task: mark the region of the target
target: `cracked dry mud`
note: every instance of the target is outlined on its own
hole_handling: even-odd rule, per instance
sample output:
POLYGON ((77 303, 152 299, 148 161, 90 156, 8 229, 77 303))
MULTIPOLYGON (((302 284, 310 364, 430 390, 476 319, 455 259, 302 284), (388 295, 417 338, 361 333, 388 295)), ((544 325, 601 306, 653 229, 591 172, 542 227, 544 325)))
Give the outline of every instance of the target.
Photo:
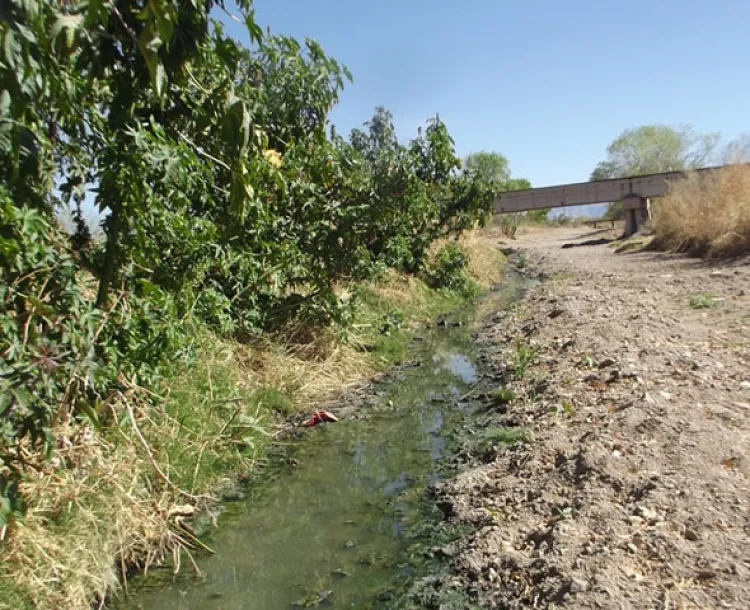
POLYGON ((524 253, 527 268, 545 274, 550 279, 530 292, 520 306, 495 315, 479 333, 483 357, 497 384, 502 377, 517 395, 512 404, 493 408, 493 425, 528 426, 534 440, 488 452, 470 452, 474 465, 438 489, 438 499, 451 522, 476 525, 477 532, 444 548, 455 574, 439 584, 444 589, 463 589, 482 608, 750 608, 750 268, 746 261, 719 264, 654 252, 619 254, 605 245, 562 249, 563 244, 601 236, 588 231, 570 228, 531 233, 508 245, 524 253), (512 373, 516 340, 539 351, 521 380, 512 373))

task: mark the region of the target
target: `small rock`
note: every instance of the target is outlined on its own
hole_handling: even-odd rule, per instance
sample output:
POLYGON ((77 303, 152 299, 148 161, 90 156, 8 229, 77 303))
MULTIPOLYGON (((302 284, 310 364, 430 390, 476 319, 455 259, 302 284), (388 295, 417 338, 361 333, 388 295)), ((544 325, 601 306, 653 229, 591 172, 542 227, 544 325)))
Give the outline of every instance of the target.
POLYGON ((731 564, 730 569, 731 573, 740 577, 744 580, 748 580, 747 579, 750 574, 750 570, 741 563, 736 562, 736 563, 731 564))
POLYGON ((554 308, 548 315, 549 319, 554 319, 565 313, 565 310, 561 308, 554 308))
POLYGON ((693 530, 688 528, 684 532, 684 536, 687 540, 691 541, 695 541, 699 540, 699 537, 697 533, 693 530))
POLYGON ((587 591, 589 587, 589 585, 587 581, 583 579, 574 577, 571 581, 569 589, 571 593, 575 594, 587 591))
POLYGON ((632 525, 637 526, 641 525, 644 523, 644 519, 642 517, 635 515, 631 515, 627 517, 628 522, 632 525))
POLYGON ((244 500, 247 496, 241 491, 236 489, 232 489, 227 491, 222 495, 222 499, 227 502, 236 502, 244 500))
POLYGON ((659 516, 657 512, 647 507, 643 506, 639 506, 636 512, 645 520, 650 523, 654 523, 660 520, 659 516))
POLYGON ((599 362, 599 368, 606 368, 612 366, 616 364, 615 360, 611 358, 605 358, 599 362))
POLYGON ((740 387, 743 389, 750 389, 750 381, 743 381, 740 383, 740 387))

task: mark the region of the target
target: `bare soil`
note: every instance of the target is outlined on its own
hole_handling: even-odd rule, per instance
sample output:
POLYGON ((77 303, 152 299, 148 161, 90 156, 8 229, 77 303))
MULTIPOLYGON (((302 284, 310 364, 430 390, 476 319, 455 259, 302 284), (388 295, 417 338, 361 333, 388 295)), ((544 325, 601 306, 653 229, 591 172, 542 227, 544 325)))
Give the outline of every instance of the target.
POLYGON ((610 237, 608 232, 566 228, 526 233, 507 245, 521 252, 523 267, 548 277, 515 309, 496 314, 479 334, 484 360, 495 381, 502 380, 517 393, 511 404, 487 407, 493 424, 529 427, 532 441, 480 451, 468 440, 466 452, 473 466, 438 489, 439 502, 452 522, 477 526, 477 532, 440 550, 449 556, 454 574, 439 586, 464 591, 482 608, 591 608, 624 609, 750 608, 750 267, 747 260, 721 264, 654 252, 617 253, 607 244, 562 248, 566 245, 610 237), (519 346, 535 350, 536 357, 525 372, 517 370, 519 346))

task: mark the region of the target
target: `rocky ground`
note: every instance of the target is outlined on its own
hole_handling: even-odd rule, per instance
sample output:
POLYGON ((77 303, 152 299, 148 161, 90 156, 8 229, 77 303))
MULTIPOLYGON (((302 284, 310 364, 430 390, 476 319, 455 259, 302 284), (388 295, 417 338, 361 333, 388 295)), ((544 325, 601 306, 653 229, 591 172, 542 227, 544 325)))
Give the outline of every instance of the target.
POLYGON ((515 393, 487 397, 485 428, 478 428, 465 449, 473 466, 438 490, 439 501, 452 523, 475 525, 477 533, 442 548, 457 575, 435 586, 464 590, 483 608, 750 608, 750 267, 746 261, 720 264, 653 252, 617 253, 606 244, 562 248, 567 244, 608 237, 606 233, 567 228, 526 234, 508 245, 520 252, 521 265, 548 278, 517 307, 495 315, 479 334, 484 362, 497 385, 506 384, 515 393))

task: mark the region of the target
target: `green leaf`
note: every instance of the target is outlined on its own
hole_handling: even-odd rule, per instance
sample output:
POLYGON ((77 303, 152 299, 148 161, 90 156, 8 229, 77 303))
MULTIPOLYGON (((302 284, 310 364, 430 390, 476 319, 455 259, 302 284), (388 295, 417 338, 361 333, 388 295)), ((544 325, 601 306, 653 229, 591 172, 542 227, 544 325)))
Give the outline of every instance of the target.
POLYGON ((51 317, 56 316, 57 312, 55 308, 37 298, 33 296, 28 296, 27 299, 30 305, 32 305, 34 313, 40 314, 47 317, 51 317))
POLYGON ((65 32, 65 39, 67 48, 71 48, 73 45, 77 31, 84 25, 84 19, 83 15, 71 15, 69 14, 60 16, 53 25, 50 34, 53 40, 57 38, 62 32, 65 32))
POLYGON ((104 0, 89 0, 85 21, 85 27, 90 28, 96 23, 101 21, 102 16, 105 14, 105 7, 104 0))
POLYGON ((254 11, 248 11, 245 17, 245 23, 249 38, 252 41, 261 46, 263 39, 263 32, 261 27, 256 23, 255 18, 254 11))
POLYGON ((92 405, 84 400, 77 405, 79 409, 86 417, 97 431, 101 432, 103 428, 96 412, 92 405))
POLYGON ((17 69, 18 65, 16 60, 17 52, 19 48, 12 31, 8 29, 4 33, 4 38, 3 45, 5 60, 10 69, 17 69))
POLYGON ((168 85, 168 81, 166 72, 162 63, 157 61, 155 68, 155 72, 153 77, 154 85, 155 90, 158 97, 162 98, 168 85))

